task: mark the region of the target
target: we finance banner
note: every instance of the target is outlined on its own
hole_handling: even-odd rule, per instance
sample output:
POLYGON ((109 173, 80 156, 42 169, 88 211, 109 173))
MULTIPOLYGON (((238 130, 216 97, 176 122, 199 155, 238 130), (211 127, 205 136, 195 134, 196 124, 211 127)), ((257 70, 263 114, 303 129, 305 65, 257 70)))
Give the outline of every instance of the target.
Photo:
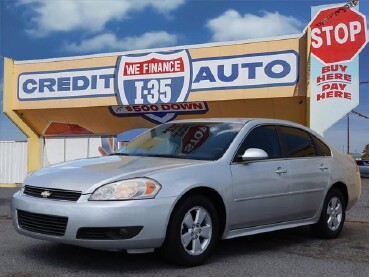
POLYGON ((346 4, 328 5, 312 7, 311 12, 312 20, 309 25, 311 38, 310 52, 310 127, 317 132, 323 135, 325 131, 359 104, 359 54, 367 42, 366 17, 358 11, 359 9, 356 1, 351 1, 346 4))

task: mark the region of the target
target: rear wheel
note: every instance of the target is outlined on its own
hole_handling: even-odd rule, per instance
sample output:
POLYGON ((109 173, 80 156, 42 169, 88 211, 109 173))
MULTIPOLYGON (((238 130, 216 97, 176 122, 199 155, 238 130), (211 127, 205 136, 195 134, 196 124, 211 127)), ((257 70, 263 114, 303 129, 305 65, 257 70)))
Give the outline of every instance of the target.
POLYGON ((333 187, 327 194, 321 214, 320 219, 318 223, 312 226, 312 230, 315 235, 322 238, 335 238, 339 235, 342 230, 344 224, 345 218, 345 212, 346 204, 343 195, 341 191, 333 187))
POLYGON ((162 252, 167 259, 176 264, 187 266, 195 266, 203 264, 208 257, 209 257, 215 246, 219 236, 219 223, 216 209, 209 199, 200 195, 193 195, 186 198, 179 203, 173 212, 168 226, 166 238, 162 248, 162 252))

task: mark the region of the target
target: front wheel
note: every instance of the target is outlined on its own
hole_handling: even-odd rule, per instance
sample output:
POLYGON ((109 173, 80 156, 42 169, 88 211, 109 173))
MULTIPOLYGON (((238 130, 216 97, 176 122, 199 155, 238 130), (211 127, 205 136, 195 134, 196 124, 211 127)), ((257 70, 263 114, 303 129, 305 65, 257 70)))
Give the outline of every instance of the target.
POLYGON ((321 214, 320 219, 318 223, 312 226, 312 230, 315 235, 322 238, 335 238, 339 235, 342 230, 344 224, 345 218, 345 212, 346 204, 342 193, 340 190, 333 188, 327 194, 321 214))
POLYGON ((203 264, 210 255, 215 246, 219 236, 219 222, 216 209, 209 199, 200 195, 192 195, 179 202, 172 215, 168 226, 166 238, 162 248, 162 252, 167 259, 176 264, 186 266, 195 266, 203 264))

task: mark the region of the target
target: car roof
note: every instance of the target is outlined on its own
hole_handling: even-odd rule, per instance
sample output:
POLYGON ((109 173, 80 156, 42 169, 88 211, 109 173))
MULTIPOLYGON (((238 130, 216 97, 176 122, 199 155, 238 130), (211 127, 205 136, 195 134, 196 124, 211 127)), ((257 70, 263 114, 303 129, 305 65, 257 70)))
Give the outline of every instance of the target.
POLYGON ((200 118, 196 119, 188 119, 176 120, 169 122, 172 123, 184 123, 189 122, 187 123, 195 122, 193 123, 200 122, 207 122, 226 123, 244 123, 244 124, 251 120, 253 120, 249 118, 200 118))
POLYGON ((196 119, 188 119, 176 120, 169 122, 172 123, 193 123, 206 122, 213 123, 211 122, 218 123, 240 123, 245 124, 249 122, 253 122, 263 124, 267 123, 268 124, 278 124, 294 126, 306 129, 308 129, 307 127, 297 123, 285 120, 274 119, 266 118, 200 118, 196 119))
POLYGON ((197 119, 189 119, 177 120, 169 122, 167 123, 223 123, 239 123, 243 124, 250 123, 254 123, 255 125, 260 124, 274 124, 285 125, 293 127, 296 127, 307 131, 313 134, 325 143, 328 144, 322 136, 317 133, 313 130, 303 125, 290 121, 277 119, 265 118, 199 118, 197 119))

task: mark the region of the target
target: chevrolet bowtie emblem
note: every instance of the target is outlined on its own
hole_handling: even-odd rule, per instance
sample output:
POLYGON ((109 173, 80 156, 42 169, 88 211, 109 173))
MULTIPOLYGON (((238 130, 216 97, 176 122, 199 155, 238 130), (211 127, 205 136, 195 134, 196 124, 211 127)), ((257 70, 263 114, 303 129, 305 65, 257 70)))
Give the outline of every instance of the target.
POLYGON ((48 191, 44 191, 40 194, 45 198, 46 198, 50 196, 51 196, 52 193, 48 191))

